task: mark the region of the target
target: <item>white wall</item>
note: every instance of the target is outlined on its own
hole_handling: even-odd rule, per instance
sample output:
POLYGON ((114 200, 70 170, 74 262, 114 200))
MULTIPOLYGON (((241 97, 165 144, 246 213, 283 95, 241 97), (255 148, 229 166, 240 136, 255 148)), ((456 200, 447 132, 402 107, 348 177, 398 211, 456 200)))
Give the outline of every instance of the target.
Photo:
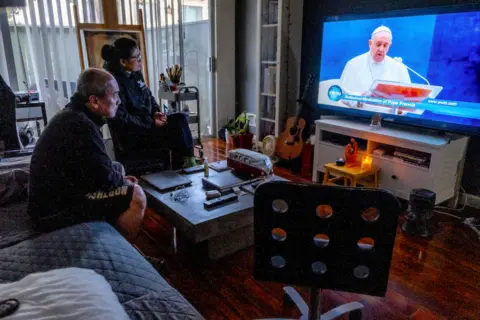
POLYGON ((235 0, 217 0, 215 3, 215 46, 216 68, 215 77, 216 87, 215 94, 216 100, 215 131, 225 125, 231 119, 235 118, 235 96, 236 92, 235 61, 236 54, 235 49, 235 21, 238 21, 235 11, 235 0))

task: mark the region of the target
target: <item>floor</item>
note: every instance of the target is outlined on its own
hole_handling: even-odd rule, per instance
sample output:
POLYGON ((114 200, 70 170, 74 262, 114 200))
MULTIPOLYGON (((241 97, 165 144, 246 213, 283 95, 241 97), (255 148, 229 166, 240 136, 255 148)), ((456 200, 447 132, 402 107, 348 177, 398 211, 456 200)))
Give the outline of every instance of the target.
MULTIPOLYGON (((411 237, 398 230, 394 249, 387 294, 382 298, 324 290, 322 307, 324 312, 342 303, 354 301, 362 302, 365 306, 363 319, 480 319, 480 239, 469 229, 448 216, 435 216, 435 237, 429 241, 411 237)), ((167 262, 160 273, 191 302, 206 319, 254 319, 268 317, 298 317, 298 313, 292 306, 284 305, 283 298, 282 284, 270 283, 256 281, 253 276, 253 248, 248 248, 215 262, 207 261, 186 243, 179 242, 177 255, 173 253, 172 244, 173 228, 150 209, 146 214, 145 227, 151 236, 142 233, 136 244, 145 254, 165 258, 167 262)), ((210 161, 224 159, 228 149, 222 141, 211 140, 205 143, 205 154, 210 161)), ((309 178, 302 178, 283 168, 276 168, 274 173, 296 182, 310 182, 309 178)), ((467 209, 466 216, 479 215, 476 209, 467 209)), ((304 298, 308 298, 308 289, 298 288, 304 298)))

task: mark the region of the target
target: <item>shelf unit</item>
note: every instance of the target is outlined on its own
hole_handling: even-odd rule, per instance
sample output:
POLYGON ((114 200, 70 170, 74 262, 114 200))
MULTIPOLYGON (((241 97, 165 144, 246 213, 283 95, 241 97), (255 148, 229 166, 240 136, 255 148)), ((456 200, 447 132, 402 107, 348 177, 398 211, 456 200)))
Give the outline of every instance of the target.
POLYGON ((287 7, 290 0, 259 0, 257 7, 257 19, 258 24, 257 47, 258 51, 257 92, 258 102, 256 108, 256 131, 257 141, 262 141, 265 136, 270 135, 278 136, 280 128, 280 114, 283 112, 286 99, 286 67, 285 50, 288 39, 285 39, 288 32, 288 22, 287 7))
POLYGON ((358 142, 359 148, 358 160, 365 155, 371 156, 373 165, 380 169, 379 187, 392 192, 397 197, 408 200, 411 190, 415 188, 423 188, 436 192, 436 204, 458 197, 461 177, 463 173, 463 165, 469 139, 467 137, 455 134, 441 135, 437 133, 417 128, 413 128, 391 125, 387 125, 377 130, 372 130, 369 123, 336 117, 324 117, 320 120, 315 121, 316 129, 313 182, 320 182, 319 173, 324 173, 324 164, 336 161, 337 157, 344 157, 344 150, 347 143, 353 138, 358 142), (397 152, 401 152, 415 157, 415 161, 402 159, 397 152), (373 151, 383 149, 383 155, 373 151))
POLYGON ((173 112, 182 112, 181 109, 182 107, 181 102, 186 101, 196 101, 197 105, 196 112, 189 112, 188 119, 189 126, 193 136, 194 140, 194 144, 200 148, 198 149, 203 149, 201 138, 200 113, 200 106, 199 91, 197 87, 191 86, 186 87, 181 87, 176 91, 165 91, 161 89, 159 90, 158 94, 160 101, 165 100, 169 101, 168 105, 170 106, 170 103, 174 103, 176 110, 169 110, 168 113, 173 112))

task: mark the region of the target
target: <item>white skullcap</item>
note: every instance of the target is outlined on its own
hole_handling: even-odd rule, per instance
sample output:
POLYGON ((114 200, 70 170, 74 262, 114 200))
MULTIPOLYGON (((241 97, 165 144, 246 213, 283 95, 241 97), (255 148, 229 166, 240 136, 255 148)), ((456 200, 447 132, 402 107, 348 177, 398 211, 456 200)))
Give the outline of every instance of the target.
POLYGON ((374 35, 379 33, 382 32, 386 32, 388 33, 393 37, 391 30, 387 27, 382 25, 382 26, 379 27, 374 30, 371 36, 373 38, 374 35))

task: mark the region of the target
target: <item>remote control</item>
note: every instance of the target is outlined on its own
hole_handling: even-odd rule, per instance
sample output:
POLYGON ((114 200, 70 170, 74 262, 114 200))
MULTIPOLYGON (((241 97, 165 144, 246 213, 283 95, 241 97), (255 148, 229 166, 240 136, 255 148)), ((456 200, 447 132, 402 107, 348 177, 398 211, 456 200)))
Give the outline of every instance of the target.
POLYGON ((190 174, 203 171, 204 169, 204 165, 199 165, 191 167, 187 168, 185 168, 181 171, 186 174, 190 174))
POLYGON ((14 299, 9 299, 0 302, 0 318, 6 317, 14 313, 19 308, 20 304, 18 300, 14 299))
POLYGON ((205 201, 204 203, 204 207, 208 209, 212 208, 224 203, 233 201, 238 199, 238 197, 236 194, 232 193, 225 195, 220 197, 205 201))
POLYGON ((251 185, 253 189, 255 189, 264 181, 257 181, 251 184, 251 185))
POLYGON ((206 199, 209 200, 216 198, 221 196, 221 193, 217 190, 209 190, 211 191, 207 191, 205 192, 206 196, 206 199))

